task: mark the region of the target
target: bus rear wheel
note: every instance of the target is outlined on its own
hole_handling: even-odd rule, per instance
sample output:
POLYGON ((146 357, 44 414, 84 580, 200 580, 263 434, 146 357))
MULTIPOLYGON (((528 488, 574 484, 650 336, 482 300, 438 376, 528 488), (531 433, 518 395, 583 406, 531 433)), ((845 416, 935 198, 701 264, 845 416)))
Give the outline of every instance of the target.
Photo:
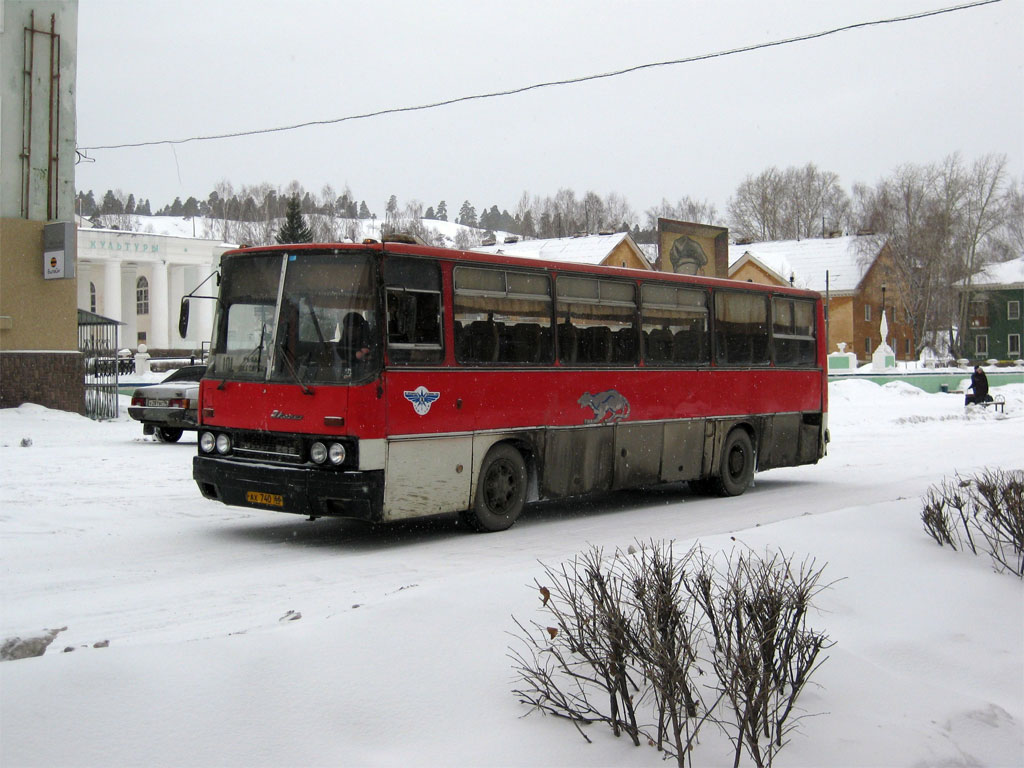
POLYGON ((718 473, 714 480, 717 492, 723 496, 739 496, 751 485, 754 472, 754 454, 752 441, 747 431, 741 428, 735 428, 728 434, 723 445, 718 473))
POLYGON ((481 467, 473 506, 464 513, 464 519, 475 531, 492 532, 505 530, 512 526, 521 513, 525 503, 527 491, 527 476, 526 465, 520 452, 506 442, 495 446, 488 452, 481 467))

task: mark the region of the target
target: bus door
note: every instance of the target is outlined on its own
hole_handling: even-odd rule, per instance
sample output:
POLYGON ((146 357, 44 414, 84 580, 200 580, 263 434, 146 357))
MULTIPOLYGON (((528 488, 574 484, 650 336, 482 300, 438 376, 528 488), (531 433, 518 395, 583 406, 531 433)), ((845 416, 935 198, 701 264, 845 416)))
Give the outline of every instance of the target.
POLYGON ((388 361, 384 395, 387 405, 387 452, 384 509, 385 520, 464 510, 469 506, 473 462, 471 434, 452 430, 453 417, 459 398, 454 388, 458 376, 444 367, 442 278, 439 264, 434 260, 386 254, 382 269, 385 287, 385 330, 388 361))

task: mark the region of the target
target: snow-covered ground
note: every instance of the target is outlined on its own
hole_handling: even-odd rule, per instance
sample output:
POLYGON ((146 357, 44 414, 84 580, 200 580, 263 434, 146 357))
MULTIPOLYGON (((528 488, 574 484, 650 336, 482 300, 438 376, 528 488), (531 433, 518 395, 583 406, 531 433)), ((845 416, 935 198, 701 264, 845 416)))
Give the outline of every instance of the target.
MULTIPOLYGON (((744 496, 731 499, 700 498, 681 487, 622 493, 595 500, 533 505, 508 533, 471 535, 450 520, 385 529, 231 508, 201 498, 190 476, 194 437, 169 445, 143 438, 141 426, 127 419, 102 423, 32 405, 0 411, 0 640, 63 628, 44 655, 0 663, 0 766, 532 766, 660 766, 659 754, 592 726, 588 745, 565 720, 526 713, 510 692, 515 682, 508 653, 514 616, 525 622, 543 618, 533 579, 591 545, 624 549, 636 540, 673 539, 680 549, 699 539, 705 549, 775 548, 825 564, 831 588, 819 596, 811 625, 828 633, 836 645, 799 702, 810 715, 777 758, 777 766, 1024 766, 1024 584, 1014 576, 994 573, 989 560, 937 547, 920 525, 921 494, 945 477, 994 467, 1024 469, 1024 383, 994 388, 1006 398, 1006 416, 962 407, 962 396, 852 380, 831 385, 831 454, 818 465, 764 473, 744 496)), ((723 736, 707 728, 693 756, 694 766, 732 765, 723 736)))

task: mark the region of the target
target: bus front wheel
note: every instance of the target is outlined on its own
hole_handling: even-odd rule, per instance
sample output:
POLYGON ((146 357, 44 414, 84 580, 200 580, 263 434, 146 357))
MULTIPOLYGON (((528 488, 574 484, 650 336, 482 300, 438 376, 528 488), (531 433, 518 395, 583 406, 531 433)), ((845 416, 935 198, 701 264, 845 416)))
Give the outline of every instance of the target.
POLYGON ((751 438, 745 429, 737 428, 728 433, 722 448, 719 470, 715 480, 716 489, 721 496, 739 496, 750 486, 753 478, 755 458, 751 438))
POLYGON ((524 506, 527 492, 527 476, 526 465, 520 452, 506 442, 495 446, 487 453, 480 471, 473 506, 464 513, 464 519, 475 530, 483 532, 494 532, 509 529, 518 518, 524 506))

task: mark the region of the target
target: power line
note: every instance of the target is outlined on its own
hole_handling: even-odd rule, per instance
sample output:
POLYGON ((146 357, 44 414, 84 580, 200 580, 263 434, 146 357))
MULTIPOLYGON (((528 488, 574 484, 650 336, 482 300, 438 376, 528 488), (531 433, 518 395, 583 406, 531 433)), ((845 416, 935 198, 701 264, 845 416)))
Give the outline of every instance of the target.
POLYGON ((999 0, 978 0, 969 3, 891 18, 860 22, 813 33, 678 59, 647 63, 609 72, 543 82, 506 90, 463 96, 420 105, 390 108, 329 119, 310 121, 283 126, 177 139, 168 139, 77 148, 80 154, 87 151, 132 148, 166 144, 173 145, 290 131, 313 126, 328 125, 401 113, 429 110, 466 102, 516 95, 539 89, 563 86, 616 77, 648 69, 694 63, 774 47, 812 40, 857 29, 906 22, 974 8, 1003 1, 999 0))

